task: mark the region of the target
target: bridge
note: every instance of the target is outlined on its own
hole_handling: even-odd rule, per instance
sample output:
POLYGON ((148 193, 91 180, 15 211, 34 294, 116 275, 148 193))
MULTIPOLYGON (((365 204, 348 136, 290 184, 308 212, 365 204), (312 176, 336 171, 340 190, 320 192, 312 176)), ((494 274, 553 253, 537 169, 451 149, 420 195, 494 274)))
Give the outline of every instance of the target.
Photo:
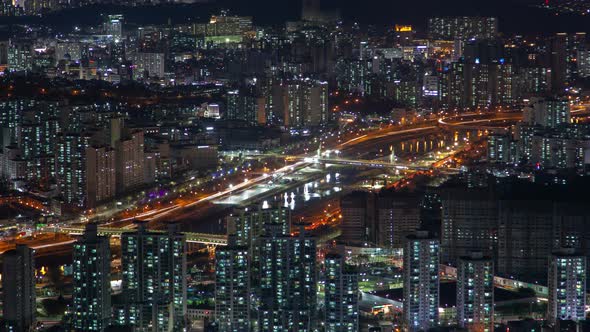
MULTIPOLYGON (((227 239, 226 235, 220 234, 192 233, 194 232, 182 232, 186 237, 186 241, 189 243, 196 243, 208 245, 218 245, 223 246, 227 245, 227 239)), ((98 235, 120 237, 124 233, 134 232, 134 229, 129 229, 106 227, 102 227, 98 226, 98 235)), ((66 233, 72 235, 81 235, 85 232, 83 227, 56 227, 51 230, 56 233, 66 233)), ((157 233, 165 233, 165 231, 154 230, 150 230, 150 232, 157 233)))
MULTIPOLYGON (((290 156, 282 156, 289 160, 302 160, 308 163, 336 164, 343 165, 357 166, 373 168, 390 168, 400 170, 429 171, 438 168, 433 165, 437 162, 435 161, 430 165, 414 165, 406 163, 392 162, 381 159, 373 160, 361 160, 338 158, 322 157, 290 156)), ((459 169, 451 168, 444 168, 445 171, 453 173, 459 172, 459 169)))
POLYGON ((360 166, 378 168, 392 168, 402 170, 419 170, 426 171, 432 168, 428 166, 423 166, 411 165, 381 160, 358 160, 338 158, 320 157, 310 157, 290 156, 286 158, 298 159, 302 159, 306 162, 311 163, 339 164, 343 165, 360 166))
POLYGON ((468 121, 461 117, 461 121, 447 121, 447 119, 442 118, 438 120, 438 126, 443 129, 462 130, 484 130, 495 133, 504 133, 508 132, 508 127, 513 123, 522 120, 522 113, 518 112, 519 113, 502 113, 498 114, 493 117, 485 119, 479 119, 475 118, 475 115, 465 116, 465 118, 474 117, 474 118, 468 121))

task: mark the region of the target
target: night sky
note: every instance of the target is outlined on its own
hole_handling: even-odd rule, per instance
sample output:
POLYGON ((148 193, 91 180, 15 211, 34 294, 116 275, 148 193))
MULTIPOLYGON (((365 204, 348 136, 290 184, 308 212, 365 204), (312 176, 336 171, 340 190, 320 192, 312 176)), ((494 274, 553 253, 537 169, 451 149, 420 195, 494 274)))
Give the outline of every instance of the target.
MULTIPOLYGON (((583 31, 588 30, 590 19, 586 17, 558 17, 544 10, 534 8, 529 5, 540 3, 540 0, 492 0, 486 1, 476 0, 344 0, 322 0, 322 7, 329 9, 339 8, 344 18, 348 20, 354 20, 367 24, 380 24, 405 23, 419 25, 424 25, 427 17, 435 15, 488 15, 500 17, 501 23, 500 29, 505 32, 544 32, 567 31, 583 31)), ((276 19, 280 20, 286 17, 292 18, 300 13, 300 0, 218 0, 223 4, 254 16, 259 19, 272 22, 276 19)))
MULTIPOLYGON (((590 17, 563 15, 558 16, 545 10, 530 6, 531 3, 539 3, 535 0, 492 0, 488 1, 474 0, 369 0, 322 0, 322 7, 326 9, 339 9, 344 19, 349 22, 356 21, 362 24, 389 25, 398 23, 415 25, 419 29, 424 29, 428 17, 438 15, 479 15, 499 17, 501 33, 544 33, 585 31, 589 33, 590 17)), ((56 13, 43 18, 0 18, 0 24, 19 22, 42 22, 70 29, 73 24, 99 24, 102 19, 97 13, 124 13, 127 23, 136 24, 164 24, 170 19, 174 24, 189 21, 198 21, 205 22, 211 14, 218 13, 221 8, 230 9, 233 14, 254 16, 255 24, 282 24, 287 20, 297 20, 301 15, 301 0, 215 0, 209 4, 176 5, 153 8, 123 8, 115 6, 106 6, 82 8, 56 13)))

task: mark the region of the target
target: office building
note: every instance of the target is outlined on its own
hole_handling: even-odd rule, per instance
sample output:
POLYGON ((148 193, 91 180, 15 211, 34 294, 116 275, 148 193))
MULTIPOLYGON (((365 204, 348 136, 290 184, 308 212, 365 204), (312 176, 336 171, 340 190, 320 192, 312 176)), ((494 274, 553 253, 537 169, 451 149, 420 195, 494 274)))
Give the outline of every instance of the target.
POLYGON ((559 320, 572 320, 574 321, 585 320, 587 269, 586 257, 578 253, 572 248, 562 248, 551 255, 549 261, 549 271, 548 280, 549 296, 547 318, 550 322, 554 324, 559 320))
POLYGON ((228 247, 215 249, 215 314, 218 324, 219 332, 246 331, 251 331, 251 312, 250 259, 248 247, 235 245, 235 236, 228 236, 228 247))
POLYGON ((27 331, 35 327, 37 308, 35 286, 36 282, 35 278, 34 251, 23 244, 17 244, 16 249, 7 251, 2 255, 3 261, 2 284, 3 319, 4 321, 3 331, 13 332, 27 331))
POLYGON ((460 326, 475 331, 491 332, 494 331, 494 266, 491 257, 486 257, 480 252, 472 252, 467 256, 460 257, 457 269, 457 321, 460 326))
POLYGON ((73 245, 73 288, 71 314, 72 319, 71 324, 73 328, 79 331, 103 331, 111 323, 111 258, 109 241, 108 237, 98 236, 97 224, 87 224, 83 237, 73 245))
POLYGON ((169 224, 167 232, 158 233, 148 231, 145 222, 137 222, 137 231, 123 234, 121 241, 122 255, 122 292, 125 302, 123 306, 115 309, 115 317, 117 324, 134 326, 136 331, 181 331, 186 325, 187 302, 186 265, 186 237, 178 231, 177 225, 169 224))
POLYGON ((440 244, 438 240, 426 231, 417 231, 415 235, 408 236, 404 252, 403 290, 404 288, 403 306, 403 318, 405 328, 409 331, 415 331, 426 330, 437 326, 439 322, 439 266, 440 244))
POLYGON ((325 311, 324 324, 326 332, 351 332, 360 331, 359 322, 359 310, 358 303, 359 299, 358 280, 358 272, 353 267, 346 264, 343 256, 338 254, 331 253, 325 256, 325 311))

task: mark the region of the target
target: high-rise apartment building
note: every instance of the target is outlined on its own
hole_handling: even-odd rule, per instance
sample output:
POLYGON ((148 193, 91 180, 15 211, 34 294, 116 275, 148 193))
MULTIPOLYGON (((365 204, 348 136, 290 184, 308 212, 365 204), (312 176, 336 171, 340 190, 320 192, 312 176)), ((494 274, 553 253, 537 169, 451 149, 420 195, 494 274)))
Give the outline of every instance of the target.
POLYGON ((578 50, 576 55, 578 68, 578 75, 583 78, 586 78, 590 76, 590 49, 589 49, 585 47, 578 50))
POLYGON ((164 78, 165 70, 165 53, 143 52, 138 52, 130 56, 132 62, 134 66, 133 71, 133 78, 137 80, 144 79, 150 77, 164 78))
POLYGON ((280 226, 282 234, 289 234, 291 226, 291 218, 290 209, 280 206, 266 209, 259 205, 254 205, 247 207, 234 209, 231 215, 227 217, 227 231, 228 235, 235 236, 236 245, 247 247, 254 261, 258 261, 260 254, 260 250, 258 240, 264 233, 265 225, 271 224, 280 226))
POLYGON ((328 100, 328 86, 327 82, 316 81, 308 79, 302 79, 298 80, 287 82, 286 89, 287 106, 284 116, 284 125, 292 127, 304 127, 315 126, 327 123, 331 118, 328 100))
POLYGON ((528 200, 512 196, 500 201, 498 214, 499 218, 498 234, 497 272, 501 275, 524 279, 543 280, 546 275, 548 258, 553 248, 552 240, 554 236, 553 229, 553 205, 551 201, 542 199, 528 200))
POLYGON ((459 325, 473 331, 489 332, 494 331, 494 266, 491 257, 484 256, 482 252, 472 252, 467 256, 460 257, 457 268, 457 320, 459 325))
POLYGON ((27 180, 39 181, 41 183, 46 183, 55 177, 55 152, 58 132, 61 130, 59 122, 59 113, 57 103, 51 102, 33 102, 32 107, 20 110, 20 120, 16 127, 17 133, 15 142, 20 150, 22 159, 26 162, 27 172, 27 180))
POLYGON ((235 236, 228 236, 228 247, 215 249, 215 307, 216 319, 219 325, 219 332, 246 331, 251 331, 251 289, 250 285, 251 281, 250 258, 248 247, 235 245, 235 236))
POLYGON ((143 131, 138 130, 131 132, 115 143, 116 169, 116 183, 117 193, 121 193, 141 186, 144 182, 144 165, 145 161, 144 146, 144 135, 143 131))
POLYGON ((455 187, 450 184, 441 188, 440 193, 442 205, 441 245, 442 261, 455 263, 460 256, 465 256, 472 250, 481 250, 487 255, 493 255, 497 249, 498 208, 491 192, 486 188, 471 188, 467 189, 462 185, 455 187))
POLYGON ((26 40, 11 40, 8 49, 7 59, 8 61, 8 69, 11 71, 17 71, 19 72, 32 70, 33 66, 33 60, 34 52, 33 45, 32 41, 26 40))
POLYGON ((98 236, 97 224, 87 224, 83 237, 73 245, 73 288, 71 312, 72 316, 72 327, 78 331, 103 331, 111 323, 111 288, 110 269, 111 258, 109 241, 108 237, 98 236))
POLYGON ((7 251, 2 255, 3 261, 2 284, 3 290, 2 294, 3 310, 3 318, 4 322, 3 331, 12 332, 28 331, 34 327, 36 318, 36 303, 35 280, 34 251, 23 244, 17 244, 16 249, 7 251))
POLYGON ((375 225, 370 233, 374 234, 375 244, 380 247, 393 248, 403 248, 405 243, 406 237, 414 233, 416 229, 420 228, 420 223, 419 198, 415 195, 406 193, 399 195, 393 192, 391 193, 383 192, 376 197, 375 225))
POLYGON ((528 100, 528 101, 523 110, 523 122, 529 125, 534 125, 549 128, 555 128, 561 126, 566 125, 571 123, 571 108, 568 98, 562 97, 550 97, 542 98, 536 97, 528 100))
POLYGON ((380 247, 395 248, 403 248, 407 235, 413 234, 416 229, 420 227, 419 199, 416 195, 406 194, 401 195, 394 192, 384 191, 379 194, 358 191, 341 197, 341 203, 342 223, 340 227, 342 231, 341 241, 353 244, 361 244, 370 243, 380 247))
POLYGON ((242 120, 254 125, 259 124, 264 124, 266 121, 266 99, 252 94, 236 90, 227 92, 225 118, 232 120, 242 120))
POLYGON ((494 39, 498 34, 498 19, 493 17, 434 17, 428 19, 428 34, 430 39, 453 40, 457 39, 464 40, 468 40, 473 38, 478 39, 494 39))
POLYGON ((292 330, 301 331, 311 331, 316 321, 317 293, 316 248, 316 240, 306 235, 302 226, 298 236, 286 235, 282 230, 282 225, 266 224, 264 235, 259 238, 260 250, 259 277, 256 284, 259 299, 258 314, 258 327, 260 331, 292 330))
POLYGON ((325 314, 324 321, 326 332, 351 332, 360 331, 359 322, 359 310, 358 303, 359 299, 358 280, 358 272, 353 267, 346 264, 343 256, 338 254, 331 253, 325 256, 325 314))
POLYGON ((373 209, 374 205, 374 196, 371 194, 366 192, 356 191, 342 197, 340 201, 341 212, 343 217, 340 227, 342 233, 339 239, 344 242, 353 244, 365 243, 370 240, 369 230, 374 221, 373 209))
POLYGON ((557 320, 572 320, 574 321, 585 320, 586 295, 587 267, 586 257, 578 253, 572 248, 562 248, 551 255, 549 259, 549 271, 548 280, 549 296, 547 318, 551 323, 555 324, 557 320))
POLYGON ((404 260, 403 283, 404 287, 403 308, 404 325, 408 331, 414 331, 427 330, 438 325, 439 315, 439 266, 440 244, 438 240, 426 231, 417 231, 415 235, 408 236, 406 245, 404 249, 404 260))
POLYGON ((176 225, 169 224, 167 232, 149 232, 145 223, 139 222, 136 232, 124 233, 121 240, 122 252, 122 291, 125 301, 123 307, 115 309, 115 317, 117 324, 134 326, 137 331, 181 331, 186 325, 187 302, 186 257, 186 236, 180 233, 176 225))
POLYGON ((58 140, 56 157, 57 165, 56 169, 58 186, 61 192, 62 198, 65 203, 75 207, 82 208, 86 207, 88 201, 86 195, 86 183, 87 179, 86 174, 86 150, 90 147, 92 136, 88 134, 72 133, 61 133, 58 140))
POLYGON ((505 134, 495 134, 493 133, 487 136, 487 158, 488 162, 510 164, 516 164, 522 160, 522 156, 518 142, 512 135, 504 133, 505 134))
POLYGON ((586 49, 586 32, 570 33, 561 33, 557 33, 550 39, 549 48, 549 61, 552 73, 551 76, 552 81, 551 85, 554 92, 560 94, 565 92, 565 88, 573 83, 581 74, 580 60, 584 61, 584 59, 578 59, 579 51, 586 49))
POLYGON ((86 156, 86 206, 91 207, 95 207, 99 202, 103 202, 114 197, 116 192, 115 162, 116 160, 114 150, 107 146, 90 146, 86 148, 85 158, 86 156))
POLYGON ((532 66, 528 67, 520 67, 516 69, 513 76, 514 100, 518 100, 522 98, 527 98, 532 95, 540 95, 548 93, 551 91, 551 81, 552 73, 550 67, 538 66, 532 66))

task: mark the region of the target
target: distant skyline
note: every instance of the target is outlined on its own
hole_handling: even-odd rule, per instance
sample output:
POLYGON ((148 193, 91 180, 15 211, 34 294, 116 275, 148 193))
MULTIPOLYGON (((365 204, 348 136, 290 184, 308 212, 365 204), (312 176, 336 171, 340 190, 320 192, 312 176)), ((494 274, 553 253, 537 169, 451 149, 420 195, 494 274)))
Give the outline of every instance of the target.
MULTIPOLYGON (((361 1, 343 0, 321 0, 322 8, 329 9, 340 9, 344 20, 357 20, 361 23, 378 25, 383 24, 406 23, 421 26, 426 24, 426 17, 440 15, 468 15, 497 16, 500 20, 500 30, 507 33, 516 32, 528 32, 587 31, 590 21, 589 17, 565 16, 557 17, 553 14, 531 5, 542 4, 543 0, 495 0, 483 1, 461 0, 421 0, 415 1, 403 0, 365 0, 361 1)), ((253 15, 256 20, 273 23, 281 20, 298 18, 301 11, 301 0, 252 0, 248 1, 238 0, 217 0, 217 5, 231 7, 243 14, 253 15)))
MULTIPOLYGON (((322 7, 328 9, 339 8, 344 21, 357 21, 362 24, 372 24, 377 26, 392 25, 397 23, 414 25, 418 29, 424 31, 428 17, 440 15, 449 16, 458 15, 475 16, 495 16, 499 18, 500 32, 511 34, 543 33, 588 31, 590 20, 589 16, 563 15, 556 16, 548 11, 530 6, 532 4, 543 3, 536 0, 509 0, 479 1, 476 6, 470 0, 450 0, 446 1, 432 0, 406 1, 384 0, 365 0, 361 1, 339 0, 321 0, 322 7)), ((99 24, 101 20, 97 14, 97 7, 104 13, 124 13, 127 23, 136 24, 165 24, 170 18, 173 23, 192 21, 207 21, 210 15, 218 13, 220 9, 230 9, 233 14, 253 16, 257 24, 267 24, 282 25, 286 21, 299 19, 301 12, 301 0, 211 0, 211 3, 201 3, 186 5, 168 5, 155 8, 125 8, 109 5, 78 9, 52 14, 43 18, 12 18, 0 17, 0 25, 18 22, 41 22, 65 29, 70 28, 72 24, 91 25, 99 24)))

